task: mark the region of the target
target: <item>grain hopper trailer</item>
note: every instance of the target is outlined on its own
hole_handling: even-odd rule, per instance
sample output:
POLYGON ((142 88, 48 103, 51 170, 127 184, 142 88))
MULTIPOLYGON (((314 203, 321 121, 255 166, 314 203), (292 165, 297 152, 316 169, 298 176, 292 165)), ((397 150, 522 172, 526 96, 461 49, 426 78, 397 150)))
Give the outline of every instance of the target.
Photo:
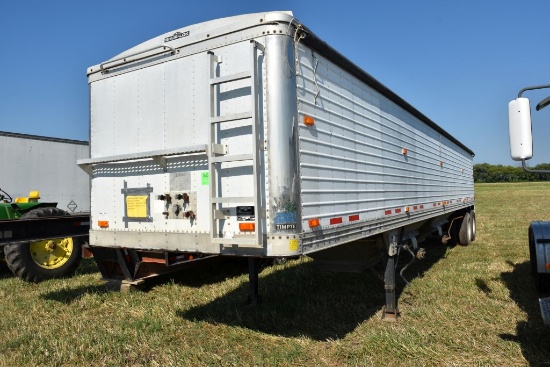
MULTIPOLYGON (((523 97, 523 93, 527 91, 550 88, 550 84, 527 87, 520 90, 517 98, 511 101, 508 108, 509 118, 509 134, 511 153, 511 158, 516 161, 521 161, 523 169, 528 172, 535 173, 550 174, 549 170, 534 170, 527 167, 526 161, 533 157, 533 139, 530 102, 528 98, 523 97)), ((535 283, 535 287, 540 294, 546 294, 550 293, 550 221, 535 221, 530 224, 528 231, 531 272, 535 283)), ((539 298, 542 315, 545 323, 550 325, 550 298, 539 298)), ((550 104, 550 97, 547 97, 536 105, 536 112, 542 109, 550 104)))
POLYGON ((56 277, 71 275, 77 267, 82 256, 82 245, 86 243, 89 226, 89 178, 76 165, 77 159, 88 157, 89 148, 87 142, 5 132, 0 132, 0 155, 2 163, 2 178, 0 182, 0 252, 0 258, 15 275, 27 281, 35 282, 56 277))
POLYGON ((468 244, 475 238, 475 224, 472 151, 419 111, 332 48, 286 11, 235 16, 185 27, 153 38, 87 70, 90 93, 91 158, 79 160, 79 165, 90 174, 92 199, 90 245, 104 278, 121 276, 130 281, 163 271, 183 261, 205 255, 240 256, 249 257, 251 302, 258 301, 258 259, 308 255, 327 267, 358 271, 385 257, 386 261, 386 315, 397 316, 395 297, 395 270, 397 254, 404 249, 416 256, 419 241, 431 233, 459 238, 461 243, 468 244))

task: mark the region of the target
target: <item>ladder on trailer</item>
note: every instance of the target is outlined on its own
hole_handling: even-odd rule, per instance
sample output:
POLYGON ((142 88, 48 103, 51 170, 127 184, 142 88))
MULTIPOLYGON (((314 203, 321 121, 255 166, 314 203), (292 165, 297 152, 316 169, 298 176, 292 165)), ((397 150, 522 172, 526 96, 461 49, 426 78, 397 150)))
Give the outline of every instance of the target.
POLYGON ((211 218, 210 233, 212 243, 224 245, 253 248, 263 248, 261 197, 259 193, 260 187, 260 159, 259 154, 264 144, 259 142, 260 127, 258 93, 258 50, 264 53, 264 47, 255 41, 250 41, 250 68, 246 71, 224 76, 216 76, 216 67, 223 61, 221 57, 216 55, 212 51, 208 51, 209 67, 208 73, 209 83, 209 101, 210 109, 209 114, 210 124, 208 157, 209 169, 210 197, 211 218), (223 163, 234 162, 249 161, 253 169, 253 196, 241 197, 232 197, 222 196, 219 178, 219 172, 223 163), (242 113, 221 115, 217 108, 217 90, 220 85, 240 80, 249 80, 251 92, 251 111, 242 113), (224 145, 219 144, 216 132, 221 123, 237 120, 249 120, 252 128, 252 152, 247 154, 230 155, 224 145), (254 235, 242 235, 232 238, 224 238, 220 226, 220 221, 225 219, 225 214, 220 210, 223 204, 254 205, 254 235))

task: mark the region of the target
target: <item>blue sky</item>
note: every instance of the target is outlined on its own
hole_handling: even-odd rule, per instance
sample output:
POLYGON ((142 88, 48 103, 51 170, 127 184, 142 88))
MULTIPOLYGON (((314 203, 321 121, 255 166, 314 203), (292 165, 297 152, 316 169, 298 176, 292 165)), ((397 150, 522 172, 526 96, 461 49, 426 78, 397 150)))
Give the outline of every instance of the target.
MULTIPOLYGON (((240 14, 276 10, 292 10, 297 18, 326 42, 410 103, 475 152, 474 163, 515 164, 509 157, 507 121, 507 104, 525 86, 550 83, 550 53, 548 45, 550 2, 546 0, 527 0, 523 2, 466 0, 460 1, 422 0, 366 1, 220 1, 159 1, 125 0, 103 2, 62 1, 4 1, 0 4, 0 130, 88 141, 89 118, 86 68, 100 63, 142 42, 166 32, 203 21, 240 14)), ((534 157, 529 164, 550 162, 550 107, 547 111, 533 112, 534 157)), ((524 94, 532 100, 532 106, 550 94, 550 90, 524 94)))

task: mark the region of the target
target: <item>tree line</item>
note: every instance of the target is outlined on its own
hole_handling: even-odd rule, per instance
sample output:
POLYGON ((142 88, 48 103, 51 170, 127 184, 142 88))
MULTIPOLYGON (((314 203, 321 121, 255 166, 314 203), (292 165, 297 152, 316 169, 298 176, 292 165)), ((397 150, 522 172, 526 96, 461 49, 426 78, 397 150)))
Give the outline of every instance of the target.
MULTIPOLYGON (((516 167, 512 166, 494 165, 486 163, 474 164, 474 182, 492 183, 495 182, 510 182, 533 181, 550 181, 550 174, 536 173, 525 172, 521 166, 516 167)), ((536 170, 550 170, 550 164, 544 163, 528 168, 536 170)))

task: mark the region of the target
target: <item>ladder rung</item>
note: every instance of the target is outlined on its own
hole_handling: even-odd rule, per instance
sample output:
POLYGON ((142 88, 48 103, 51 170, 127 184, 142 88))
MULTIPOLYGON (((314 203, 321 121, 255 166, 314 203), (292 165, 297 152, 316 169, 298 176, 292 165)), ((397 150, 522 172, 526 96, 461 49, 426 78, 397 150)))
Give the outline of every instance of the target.
POLYGON ((227 115, 212 117, 211 118, 211 123, 219 123, 223 122, 239 120, 243 119, 247 119, 252 117, 252 113, 250 112, 246 112, 242 113, 232 114, 227 115))
POLYGON ((242 154, 240 155, 234 155, 218 157, 211 157, 211 163, 233 162, 239 161, 252 160, 253 160, 253 154, 242 154))
POLYGON ((212 203, 253 203, 255 202, 255 198, 253 197, 213 197, 212 199, 212 203))
POLYGON ((256 239, 257 238, 213 238, 212 242, 215 244, 234 245, 246 246, 253 247, 262 247, 257 244, 256 239))
POLYGON ((245 71, 247 72, 242 72, 229 75, 221 77, 213 78, 210 79, 210 84, 213 85, 221 84, 230 82, 244 79, 252 77, 251 76, 251 72, 249 71, 245 71))

